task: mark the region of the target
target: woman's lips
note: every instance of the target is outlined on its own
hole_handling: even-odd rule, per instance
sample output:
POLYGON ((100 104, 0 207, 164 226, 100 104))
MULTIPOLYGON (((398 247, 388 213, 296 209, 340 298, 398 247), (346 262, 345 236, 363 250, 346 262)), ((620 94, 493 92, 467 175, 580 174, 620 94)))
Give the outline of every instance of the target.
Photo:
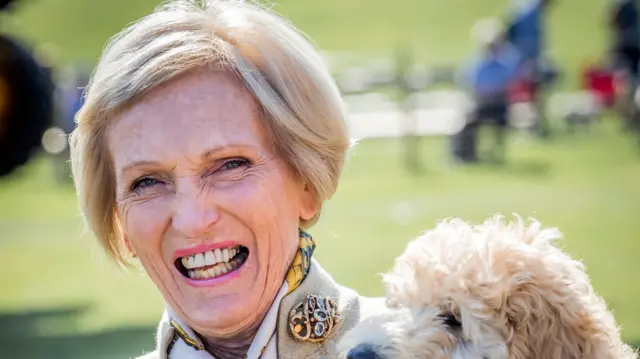
POLYGON ((237 273, 246 261, 249 254, 248 248, 238 245, 224 247, 218 246, 201 246, 182 251, 189 254, 180 256, 180 251, 176 251, 177 256, 174 263, 177 269, 189 283, 197 286, 219 284, 220 280, 237 273), (200 252, 196 252, 196 250, 204 250, 200 252))

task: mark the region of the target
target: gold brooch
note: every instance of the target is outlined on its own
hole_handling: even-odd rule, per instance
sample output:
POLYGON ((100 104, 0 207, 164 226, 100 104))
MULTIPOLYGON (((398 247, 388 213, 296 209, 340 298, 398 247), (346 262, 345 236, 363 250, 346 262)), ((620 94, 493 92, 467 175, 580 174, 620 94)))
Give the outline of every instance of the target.
POLYGON ((339 320, 340 316, 337 311, 337 306, 333 298, 317 295, 308 295, 304 301, 293 308, 290 313, 289 320, 289 327, 292 335, 298 340, 317 343, 326 340, 339 320))

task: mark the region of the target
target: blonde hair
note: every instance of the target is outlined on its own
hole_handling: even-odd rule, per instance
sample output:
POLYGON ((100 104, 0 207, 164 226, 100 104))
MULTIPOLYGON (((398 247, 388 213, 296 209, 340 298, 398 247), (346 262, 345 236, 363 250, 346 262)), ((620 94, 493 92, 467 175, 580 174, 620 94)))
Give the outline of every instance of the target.
MULTIPOLYGON (((249 1, 233 0, 179 0, 163 4, 152 13, 126 28, 108 43, 87 87, 85 103, 77 115, 77 128, 70 136, 72 169, 80 206, 88 226, 110 255, 119 263, 125 263, 126 253, 116 214, 115 195, 115 177, 106 143, 106 128, 112 118, 151 89, 189 71, 204 67, 232 72, 253 95, 262 108, 264 124, 279 154, 312 192, 319 205, 335 192, 349 145, 348 133, 344 118, 344 105, 335 82, 315 48, 294 26, 271 10, 249 1)), ((317 221, 319 214, 307 221, 300 220, 300 227, 308 228, 317 221)))

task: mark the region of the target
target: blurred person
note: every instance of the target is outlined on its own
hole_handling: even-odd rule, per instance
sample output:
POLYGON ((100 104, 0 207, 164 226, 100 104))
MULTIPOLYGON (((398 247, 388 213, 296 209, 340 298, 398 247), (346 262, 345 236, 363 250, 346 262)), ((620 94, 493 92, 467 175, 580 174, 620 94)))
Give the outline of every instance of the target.
POLYGON ((537 120, 535 130, 542 137, 546 137, 551 133, 545 115, 543 93, 544 87, 549 86, 558 76, 556 69, 545 54, 546 42, 545 28, 546 24, 546 16, 550 5, 552 5, 554 0, 515 0, 515 10, 509 15, 506 38, 520 55, 520 70, 522 79, 529 83, 532 88, 532 99, 537 108, 537 120))
POLYGON ((615 60, 619 80, 619 113, 622 118, 625 128, 630 129, 636 127, 637 106, 634 105, 633 97, 638 85, 638 78, 640 71, 640 20, 638 12, 638 7, 635 0, 613 0, 611 4, 609 15, 609 23, 612 36, 611 53, 615 60))
POLYGON ((182 0, 167 3, 115 36, 105 49, 89 83, 70 143, 73 172, 81 209, 90 228, 111 257, 122 264, 138 260, 165 299, 167 306, 158 326, 157 349, 143 358, 338 358, 335 343, 364 316, 383 309, 383 301, 365 298, 335 282, 313 257, 315 241, 306 231, 317 222, 323 202, 336 191, 349 144, 344 105, 337 87, 315 48, 287 20, 251 2, 182 0))
POLYGON ((471 95, 474 105, 462 130, 452 137, 454 159, 460 162, 469 163, 478 161, 477 148, 478 130, 482 124, 492 124, 495 129, 495 142, 491 152, 490 160, 497 163, 504 162, 506 130, 508 126, 509 86, 516 78, 519 61, 519 55, 515 50, 505 39, 498 22, 492 19, 484 22, 485 26, 481 29, 475 28, 474 30, 479 32, 477 38, 481 45, 479 53, 474 55, 467 66, 460 70, 459 79, 462 85, 471 95))
POLYGON ((620 66, 625 68, 634 78, 638 76, 640 69, 640 20, 638 12, 638 8, 635 0, 613 0, 611 5, 609 22, 612 32, 612 52, 620 66))

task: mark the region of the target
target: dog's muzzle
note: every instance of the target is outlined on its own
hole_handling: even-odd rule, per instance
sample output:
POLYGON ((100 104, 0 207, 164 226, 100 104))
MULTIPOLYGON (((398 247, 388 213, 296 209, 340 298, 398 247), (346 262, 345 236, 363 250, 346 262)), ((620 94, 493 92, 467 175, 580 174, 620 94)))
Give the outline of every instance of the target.
POLYGON ((377 354, 373 347, 367 344, 360 344, 354 348, 349 351, 347 355, 347 359, 381 359, 377 354))

